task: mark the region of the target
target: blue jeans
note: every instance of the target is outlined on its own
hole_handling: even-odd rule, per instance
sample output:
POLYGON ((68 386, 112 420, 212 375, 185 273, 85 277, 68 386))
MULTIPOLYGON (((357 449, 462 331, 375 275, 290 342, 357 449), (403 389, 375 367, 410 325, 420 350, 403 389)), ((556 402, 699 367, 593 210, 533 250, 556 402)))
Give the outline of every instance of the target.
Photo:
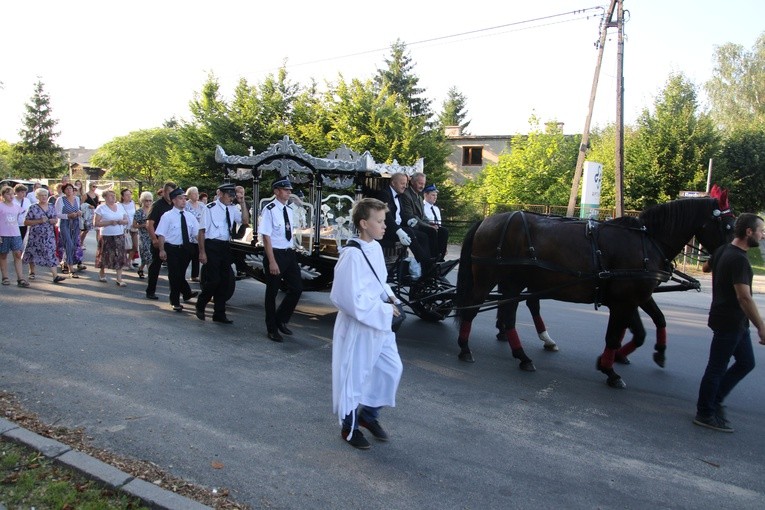
POLYGON ((361 405, 358 410, 356 410, 350 413, 343 419, 342 430, 351 430, 352 426, 354 430, 357 430, 359 426, 359 418, 367 422, 371 422, 377 420, 381 407, 369 407, 361 405), (358 418, 354 419, 354 415, 358 415, 358 418))
POLYGON ((734 331, 715 331, 710 348, 709 361, 700 385, 697 406, 697 414, 704 416, 709 416, 715 413, 725 398, 731 391, 755 366, 755 362, 749 329, 734 331), (731 357, 735 358, 734 364, 727 368, 731 357))

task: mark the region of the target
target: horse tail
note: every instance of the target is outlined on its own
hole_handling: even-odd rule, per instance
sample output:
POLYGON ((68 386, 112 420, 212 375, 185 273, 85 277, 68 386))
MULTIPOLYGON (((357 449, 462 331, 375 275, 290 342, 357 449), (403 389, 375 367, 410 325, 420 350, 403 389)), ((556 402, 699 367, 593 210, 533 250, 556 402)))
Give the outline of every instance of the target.
MULTIPOLYGON (((469 303, 473 288, 472 252, 475 235, 483 220, 479 220, 468 231, 462 243, 458 273, 457 278, 457 285, 455 297, 455 303, 458 307, 469 303)), ((462 310, 456 315, 456 320, 459 322, 462 316, 462 310)))

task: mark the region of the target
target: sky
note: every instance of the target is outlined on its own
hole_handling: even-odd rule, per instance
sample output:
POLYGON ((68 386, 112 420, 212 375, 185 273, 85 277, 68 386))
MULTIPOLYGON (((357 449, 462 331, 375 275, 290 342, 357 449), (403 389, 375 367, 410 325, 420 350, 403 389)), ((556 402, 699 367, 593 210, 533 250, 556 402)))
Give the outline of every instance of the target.
MULTIPOLYGON (((527 132, 532 114, 544 121, 563 121, 565 133, 581 133, 585 123, 596 60, 599 22, 608 5, 590 0, 538 0, 404 1, 296 0, 292 2, 136 0, 129 2, 78 0, 8 0, 0 10, 0 83, 0 140, 17 143, 24 113, 39 78, 44 84, 60 134, 56 141, 64 148, 84 147, 94 149, 116 137, 159 126, 168 118, 189 119, 189 103, 212 73, 218 78, 224 98, 230 99, 240 78, 257 85, 285 64, 290 80, 302 84, 371 79, 385 64, 392 43, 398 39, 407 44, 419 82, 434 110, 439 112, 451 86, 466 96, 471 135, 501 135, 527 132)), ((703 83, 712 75, 714 48, 729 42, 751 49, 765 29, 765 3, 761 0, 624 0, 626 13, 624 56, 625 122, 632 124, 644 108, 649 108, 672 72, 682 72, 698 87, 703 102, 703 83)), ((593 118, 593 127, 606 125, 616 119, 616 29, 609 29, 593 118)))

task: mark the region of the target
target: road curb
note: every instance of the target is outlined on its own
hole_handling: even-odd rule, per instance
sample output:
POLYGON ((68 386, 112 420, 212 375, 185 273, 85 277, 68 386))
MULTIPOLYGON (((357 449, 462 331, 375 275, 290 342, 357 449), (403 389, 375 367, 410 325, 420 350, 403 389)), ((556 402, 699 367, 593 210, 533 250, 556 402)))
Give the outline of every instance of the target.
POLYGON ((115 490, 119 490, 138 498, 147 506, 154 509, 169 510, 204 510, 213 508, 188 498, 164 489, 158 486, 135 477, 88 455, 73 449, 69 446, 55 440, 37 434, 17 425, 13 422, 0 418, 0 436, 5 439, 22 444, 39 452, 53 461, 75 470, 87 477, 115 490))

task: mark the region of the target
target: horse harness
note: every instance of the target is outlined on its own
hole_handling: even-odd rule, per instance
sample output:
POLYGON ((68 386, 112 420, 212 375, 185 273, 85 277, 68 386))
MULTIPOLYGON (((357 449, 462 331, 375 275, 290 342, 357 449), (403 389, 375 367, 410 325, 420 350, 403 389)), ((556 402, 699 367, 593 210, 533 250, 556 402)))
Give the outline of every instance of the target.
MULTIPOLYGON (((672 262, 667 259, 660 247, 653 238, 649 236, 645 226, 636 227, 604 223, 590 218, 585 224, 584 234, 590 241, 592 260, 592 272, 577 271, 555 264, 537 258, 536 250, 533 244, 525 211, 516 211, 508 215, 504 223, 495 252, 495 257, 472 257, 473 263, 525 267, 530 266, 566 274, 582 280, 596 280, 595 291, 596 295, 594 301, 596 308, 601 304, 601 286, 600 282, 617 279, 648 279, 663 283, 670 279, 674 270, 672 262), (643 269, 611 269, 603 267, 603 254, 598 244, 600 232, 605 226, 639 232, 643 254, 643 269), (511 223, 516 216, 520 218, 527 244, 528 257, 503 257, 502 253, 507 231, 511 223), (648 266, 649 260, 647 255, 649 246, 653 246, 662 256, 664 266, 667 270, 650 270, 648 266)), ((547 294, 580 282, 574 281, 542 291, 527 295, 526 299, 533 297, 542 297, 547 294)), ((574 219, 561 217, 561 221, 579 221, 574 219)))

